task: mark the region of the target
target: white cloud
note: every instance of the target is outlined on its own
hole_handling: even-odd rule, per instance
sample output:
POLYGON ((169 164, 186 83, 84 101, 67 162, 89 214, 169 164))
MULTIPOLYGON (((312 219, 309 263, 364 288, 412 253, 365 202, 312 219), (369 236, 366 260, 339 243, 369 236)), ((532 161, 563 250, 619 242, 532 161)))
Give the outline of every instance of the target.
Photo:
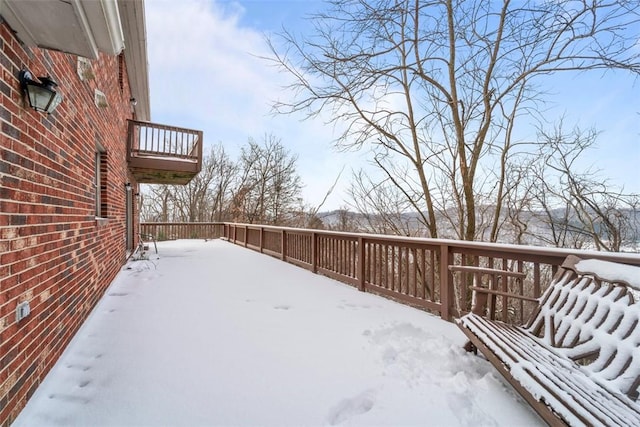
POLYGON ((189 113, 206 120, 217 120, 220 116, 239 121, 246 120, 253 113, 264 110, 267 97, 275 90, 274 79, 255 56, 266 53, 261 34, 238 26, 238 20, 242 10, 238 8, 232 11, 226 11, 210 2, 188 0, 178 2, 152 1, 147 3, 147 19, 150 71, 152 82, 152 104, 159 113, 184 113, 185 105, 190 107, 189 113), (154 102, 160 99, 171 101, 154 102), (243 106, 242 111, 234 106, 243 106))
MULTIPOLYGON (((280 139, 291 152, 299 156, 298 168, 305 185, 304 197, 308 203, 318 204, 343 167, 357 157, 332 152, 331 144, 335 136, 331 128, 318 121, 301 121, 302 116, 271 116, 271 104, 275 99, 287 97, 285 76, 260 57, 269 56, 269 51, 262 33, 257 30, 242 26, 240 22, 245 10, 237 3, 220 3, 196 0, 167 1, 161 0, 148 0, 146 4, 146 12, 152 119, 159 122, 204 130, 207 144, 222 142, 232 155, 251 137, 259 139, 266 133, 271 133, 280 139)), ((325 208, 336 208, 343 205, 343 193, 339 188, 325 208)), ((346 186, 348 173, 344 173, 340 186, 346 186)))

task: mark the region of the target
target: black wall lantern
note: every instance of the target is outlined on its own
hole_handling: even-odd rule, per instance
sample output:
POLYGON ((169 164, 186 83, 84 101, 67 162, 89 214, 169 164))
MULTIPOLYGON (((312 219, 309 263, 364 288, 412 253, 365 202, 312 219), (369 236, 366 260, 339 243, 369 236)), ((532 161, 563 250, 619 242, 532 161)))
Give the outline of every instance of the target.
POLYGON ((62 101, 62 96, 54 89, 59 85, 49 77, 39 77, 39 82, 33 79, 32 74, 26 70, 22 70, 19 74, 19 79, 22 92, 26 93, 30 106, 37 111, 52 113, 55 109, 62 101))

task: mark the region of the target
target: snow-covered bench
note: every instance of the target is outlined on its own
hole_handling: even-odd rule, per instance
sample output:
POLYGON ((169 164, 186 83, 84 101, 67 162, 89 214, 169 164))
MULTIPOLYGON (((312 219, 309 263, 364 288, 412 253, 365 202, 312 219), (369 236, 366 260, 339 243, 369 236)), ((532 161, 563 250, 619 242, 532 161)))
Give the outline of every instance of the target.
MULTIPOLYGON (((640 403, 638 399, 640 380, 640 267, 596 260, 582 260, 574 256, 569 256, 555 275, 549 287, 541 297, 528 322, 522 326, 513 326, 483 317, 488 296, 493 292, 474 285, 474 310, 456 321, 470 341, 465 348, 469 351, 478 349, 514 387, 549 425, 628 426, 640 426, 640 403)), ((465 267, 451 267, 452 271, 465 271, 465 267)))

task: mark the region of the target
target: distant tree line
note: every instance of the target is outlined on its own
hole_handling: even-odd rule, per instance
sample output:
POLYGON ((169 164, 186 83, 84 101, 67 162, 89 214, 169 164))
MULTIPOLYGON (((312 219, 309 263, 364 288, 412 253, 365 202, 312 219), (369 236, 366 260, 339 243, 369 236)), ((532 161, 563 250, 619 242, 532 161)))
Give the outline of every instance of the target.
POLYGON ((235 222, 285 225, 298 224, 304 212, 303 202, 301 197, 302 183, 296 169, 297 156, 285 149, 279 139, 272 135, 265 135, 261 143, 251 139, 242 147, 238 160, 232 160, 222 144, 214 145, 204 157, 201 172, 186 185, 151 185, 144 188, 142 195, 141 220, 146 221, 175 222, 204 222, 231 221, 235 222))

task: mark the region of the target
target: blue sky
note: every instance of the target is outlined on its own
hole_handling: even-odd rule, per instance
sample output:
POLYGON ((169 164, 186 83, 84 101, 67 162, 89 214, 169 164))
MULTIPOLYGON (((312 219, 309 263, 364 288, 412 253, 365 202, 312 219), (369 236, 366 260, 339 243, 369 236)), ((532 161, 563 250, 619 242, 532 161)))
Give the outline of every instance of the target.
MULTIPOLYGON (((146 0, 146 12, 152 121, 174 125, 202 129, 207 144, 222 142, 233 158, 250 137, 259 140, 267 133, 275 135, 293 153, 298 155, 298 170, 305 185, 303 196, 310 205, 317 205, 341 170, 345 169, 336 189, 323 209, 344 207, 351 167, 364 163, 367 153, 338 153, 331 148, 337 134, 331 125, 327 126, 321 121, 302 121, 302 116, 271 116, 270 105, 276 99, 289 96, 282 88, 288 76, 280 74, 257 56, 269 54, 262 35, 280 30, 283 25, 297 33, 303 33, 309 29, 304 17, 322 8, 324 2, 317 0, 254 0, 250 1, 146 0)), ((548 117, 566 116, 565 123, 570 126, 577 124, 584 129, 595 125, 600 132, 597 149, 584 159, 584 166, 589 165, 602 170, 602 175, 629 191, 640 192, 640 81, 634 82, 633 78, 618 74, 567 74, 548 78, 544 83, 550 92, 548 117)))

